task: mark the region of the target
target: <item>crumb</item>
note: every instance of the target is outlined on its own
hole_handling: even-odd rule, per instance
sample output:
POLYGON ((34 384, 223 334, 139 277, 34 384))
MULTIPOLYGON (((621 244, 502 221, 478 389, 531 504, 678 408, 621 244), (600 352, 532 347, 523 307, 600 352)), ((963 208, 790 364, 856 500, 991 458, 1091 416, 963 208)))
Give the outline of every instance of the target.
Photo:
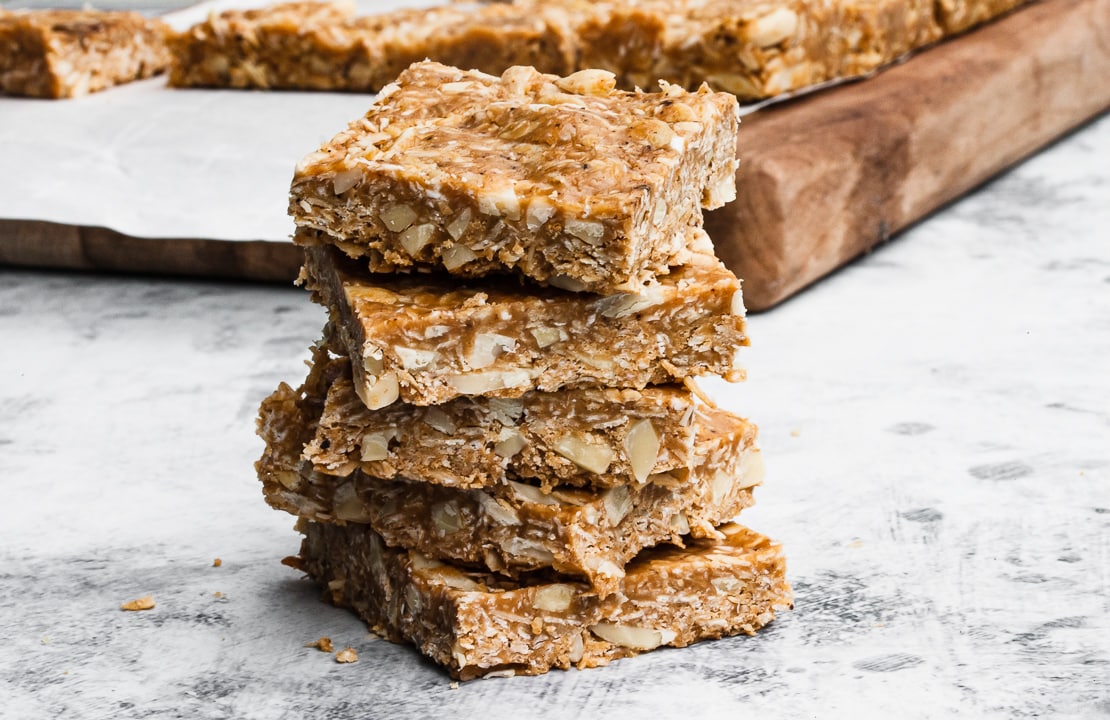
POLYGON ((791 430, 790 435, 793 437, 799 437, 801 433, 801 429, 793 429, 795 430, 791 430))
POLYGON ((281 560, 281 564, 290 567, 294 569, 303 571, 303 564, 302 559, 298 556, 287 556, 281 560))
POLYGON ((459 688, 459 684, 457 681, 453 681, 449 684, 449 688, 452 690, 458 690, 459 688))
POLYGON ((313 642, 306 643, 304 647, 313 647, 319 650, 331 654, 334 650, 333 643, 329 637, 324 636, 313 642))
POLYGON ((155 606, 155 602, 152 595, 149 595, 124 603, 120 607, 121 610, 130 611, 139 611, 153 609, 155 606))
POLYGON ((356 651, 352 647, 348 647, 336 653, 335 660, 339 663, 354 663, 358 661, 358 656, 356 651))
POLYGON ((225 594, 219 591, 213 592, 213 596, 218 599, 226 598, 225 594))
POLYGON ((50 637, 43 637, 41 640, 41 644, 44 645, 48 645, 52 642, 50 637))
POLYGON ((215 567, 221 567, 222 565, 222 560, 218 557, 213 560, 212 566, 215 567))
POLYGON ((535 635, 540 635, 543 631, 543 619, 537 616, 532 619, 531 626, 532 633, 535 635))

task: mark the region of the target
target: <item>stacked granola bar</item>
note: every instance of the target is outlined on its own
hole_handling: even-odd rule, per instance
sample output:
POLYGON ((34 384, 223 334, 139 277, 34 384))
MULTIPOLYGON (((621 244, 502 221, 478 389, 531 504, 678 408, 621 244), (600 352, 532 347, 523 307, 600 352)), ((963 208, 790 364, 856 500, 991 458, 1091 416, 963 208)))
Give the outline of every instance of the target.
POLYGON ((791 600, 780 550, 765 537, 728 522, 750 503, 763 474, 754 425, 701 399, 691 379, 709 372, 739 381, 738 349, 747 344, 739 282, 716 258, 701 226, 703 209, 720 206, 734 195, 737 104, 731 95, 666 86, 661 93, 617 92, 613 74, 587 70, 563 78, 516 65, 498 77, 424 61, 407 68, 362 117, 298 165, 289 208, 307 255, 301 279, 331 314, 305 383, 295 390, 283 384, 261 407, 260 432, 268 446, 257 467, 268 503, 296 515, 305 538, 297 564, 386 638, 413 643, 459 678, 593 666, 646 650, 759 629, 791 600))

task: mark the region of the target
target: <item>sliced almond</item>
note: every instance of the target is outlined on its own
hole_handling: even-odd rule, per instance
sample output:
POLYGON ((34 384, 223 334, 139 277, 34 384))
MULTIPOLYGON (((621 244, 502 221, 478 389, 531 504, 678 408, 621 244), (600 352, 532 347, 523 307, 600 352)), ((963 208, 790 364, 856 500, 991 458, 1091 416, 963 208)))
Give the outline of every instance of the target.
POLYGON ((447 501, 432 505, 430 512, 433 521, 439 530, 445 533, 453 533, 458 531, 462 526, 462 520, 460 517, 458 507, 451 501, 447 501))
POLYGON ((557 343, 568 339, 568 335, 565 329, 541 326, 528 329, 533 336, 539 348, 545 348, 557 343))
POLYGON ((410 255, 418 255, 422 249, 430 243, 435 233, 435 225, 428 223, 421 223, 423 224, 413 225, 402 231, 399 237, 400 242, 405 251, 410 255))
POLYGON ((358 169, 352 169, 337 172, 332 180, 334 193, 339 195, 358 185, 362 178, 362 172, 358 169))
POLYGON ((532 374, 526 370, 507 370, 505 371, 484 371, 461 374, 448 375, 446 379, 448 384, 459 393, 463 395, 479 395, 504 389, 513 388, 527 385, 531 382, 532 374))
POLYGON ((658 460, 660 448, 660 442, 657 434, 650 420, 642 418, 631 426, 624 440, 624 445, 635 480, 639 483, 644 483, 653 471, 658 460))
POLYGON ((390 372, 379 376, 376 380, 365 383, 356 383, 356 390, 360 398, 368 409, 375 410, 391 404, 399 398, 399 382, 395 373, 390 372))
POLYGON ((664 636, 660 631, 652 629, 614 623, 597 623, 589 627, 590 631, 602 639, 615 645, 637 650, 646 651, 654 649, 663 644, 664 636))
POLYGON ((527 441, 523 435, 517 429, 510 427, 502 429, 498 437, 498 441, 494 446, 493 450, 499 456, 505 458, 510 458, 516 455, 524 449, 527 445, 527 441))
POLYGON ((533 607, 541 611, 554 612, 564 612, 570 608, 576 591, 573 585, 562 583, 541 586, 535 593, 533 599, 533 607))
POLYGON ((631 510, 633 505, 629 489, 624 485, 611 487, 603 494, 603 502, 610 527, 617 527, 631 510))
POLYGON ((384 209, 379 213, 379 217, 385 226, 392 232, 399 233, 414 223, 418 216, 417 212, 412 208, 407 205, 401 204, 395 204, 384 209))
POLYGON ((430 406, 425 409, 422 419, 424 423, 436 430, 446 435, 454 435, 457 429, 456 424, 447 412, 438 407, 430 406))
POLYGON ((537 487, 516 481, 508 481, 508 485, 512 488, 517 497, 527 502, 546 505, 559 505, 558 501, 549 495, 544 493, 537 487))
POLYGON ((569 234, 591 245, 598 245, 602 242, 605 231, 605 227, 602 223, 597 221, 574 218, 567 218, 564 224, 564 230, 569 234))
POLYGON ((556 210, 553 204, 548 200, 542 196, 533 198, 529 203, 527 208, 525 217, 528 230, 534 232, 544 225, 554 215, 556 210))
POLYGON ((516 339, 496 333, 479 333, 474 338, 470 351, 467 356, 467 363, 471 369, 481 369, 493 364, 504 352, 512 352, 516 347, 516 339))
POLYGON ((610 94, 615 89, 616 81, 614 73, 598 69, 585 69, 554 81, 557 87, 567 93, 591 96, 604 96, 610 94))
POLYGON ((519 525, 521 521, 515 510, 499 502, 487 493, 480 491, 476 491, 476 495, 484 513, 490 517, 496 524, 512 526, 519 525))
POLYGON ((423 370, 433 368, 439 356, 436 351, 405 347, 403 346, 396 346, 392 349, 400 361, 403 368, 410 371, 415 370, 423 370))
POLYGON ((798 26, 798 17, 796 13, 785 7, 780 7, 748 24, 746 35, 750 42, 760 47, 769 47, 785 40, 794 34, 798 26))
POLYGON ((446 249, 442 254, 442 262, 445 268, 449 271, 453 271, 474 260, 478 257, 476 253, 468 247, 456 244, 446 249))
POLYGON ((564 435, 556 441, 553 447, 556 453, 572 462, 580 468, 596 474, 604 473, 610 466, 613 455, 612 449, 607 445, 588 442, 576 435, 564 435))
POLYGON ((661 286, 645 288, 642 293, 620 293, 603 298, 596 303, 598 310, 603 317, 614 318, 621 318, 661 304, 667 298, 661 286))
POLYGON ((453 240, 458 241, 464 234, 472 218, 472 212, 470 208, 466 207, 453 216, 447 225, 446 230, 453 240))
POLYGON ((389 457, 389 446, 390 442, 393 438, 393 431, 388 432, 373 432, 365 434, 362 439, 360 445, 361 460, 364 462, 374 462, 384 460, 389 457))

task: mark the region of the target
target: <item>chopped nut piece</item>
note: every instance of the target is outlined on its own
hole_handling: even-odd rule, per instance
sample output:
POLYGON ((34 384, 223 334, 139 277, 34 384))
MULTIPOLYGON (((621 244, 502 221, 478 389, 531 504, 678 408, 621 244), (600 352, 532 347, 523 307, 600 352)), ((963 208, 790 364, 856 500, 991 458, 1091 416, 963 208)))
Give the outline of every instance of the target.
POLYGON ((612 460, 613 452, 610 447, 588 442, 579 437, 573 436, 563 436, 556 441, 553 447, 556 453, 570 460, 583 469, 598 474, 606 472, 612 460))
POLYGON ((604 492, 603 500, 610 527, 615 527, 619 525, 632 509, 632 499, 628 487, 624 486, 616 486, 604 492))
POLYGON ((641 651, 648 651, 660 646, 664 642, 662 632, 653 629, 613 623, 597 623, 589 627, 591 632, 603 639, 615 645, 641 651))
POLYGON ((431 242, 436 229, 434 225, 429 223, 418 224, 407 228, 400 234, 399 241, 407 253, 413 256, 418 256, 421 250, 431 242))
POLYGON ((528 444, 527 440, 521 432, 512 428, 505 428, 498 434, 498 441, 494 448, 494 452, 498 455, 505 458, 512 458, 526 448, 528 444))
POLYGON ((665 545, 647 550, 630 563, 617 593, 602 599, 580 583, 514 580, 490 574, 452 569, 456 576, 470 581, 465 590, 444 581, 451 575, 418 570, 411 562, 411 553, 390 547, 367 527, 305 522, 299 527, 305 535, 301 553, 307 572, 322 585, 335 576, 349 577, 352 590, 342 603, 356 610, 375 630, 394 642, 411 642, 456 678, 467 680, 511 668, 514 674, 539 674, 553 668, 594 667, 661 645, 685 646, 702 639, 754 632, 774 619, 775 612, 791 606, 791 591, 785 580, 785 565, 780 549, 766 538, 738 525, 722 525, 720 540, 693 540, 685 550, 665 545), (390 597, 419 598, 419 607, 412 614, 391 612, 390 597))
POLYGON ((637 482, 645 482, 651 473, 656 472, 661 445, 650 419, 637 420, 630 428, 624 443, 633 475, 637 482))
POLYGON ((539 610, 554 612, 563 612, 569 609, 576 593, 576 587, 569 584, 558 583, 549 585, 541 586, 535 593, 533 601, 533 607, 539 610))
POLYGON ((351 647, 346 647, 346 648, 337 652, 335 658, 337 663, 345 664, 348 663, 354 663, 358 662, 358 655, 356 650, 351 647))
POLYGON ((360 445, 361 449, 360 458, 363 462, 372 462, 384 460, 390 456, 389 443, 391 439, 391 435, 384 431, 366 433, 363 437, 360 445))
POLYGON ((140 598, 123 603, 120 608, 125 611, 141 611, 153 609, 155 606, 155 602, 152 595, 148 595, 140 598))

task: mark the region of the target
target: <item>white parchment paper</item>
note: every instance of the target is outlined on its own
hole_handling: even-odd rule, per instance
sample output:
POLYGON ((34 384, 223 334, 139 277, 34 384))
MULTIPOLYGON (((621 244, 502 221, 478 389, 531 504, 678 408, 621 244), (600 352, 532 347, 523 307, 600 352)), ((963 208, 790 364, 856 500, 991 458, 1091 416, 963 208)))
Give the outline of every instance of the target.
MULTIPOLYGON (((181 89, 169 89, 161 77, 70 100, 51 101, 0 96, 0 218, 50 221, 64 224, 105 227, 132 236, 148 238, 199 238, 221 240, 285 240, 293 230, 286 213, 288 187, 297 161, 365 112, 375 96, 354 94, 181 89)), ((166 16, 174 27, 186 28, 216 9, 264 4, 265 0, 215 0, 166 16)), ((382 12, 399 7, 437 4, 428 0, 367 0, 359 4, 359 13, 382 12)))

